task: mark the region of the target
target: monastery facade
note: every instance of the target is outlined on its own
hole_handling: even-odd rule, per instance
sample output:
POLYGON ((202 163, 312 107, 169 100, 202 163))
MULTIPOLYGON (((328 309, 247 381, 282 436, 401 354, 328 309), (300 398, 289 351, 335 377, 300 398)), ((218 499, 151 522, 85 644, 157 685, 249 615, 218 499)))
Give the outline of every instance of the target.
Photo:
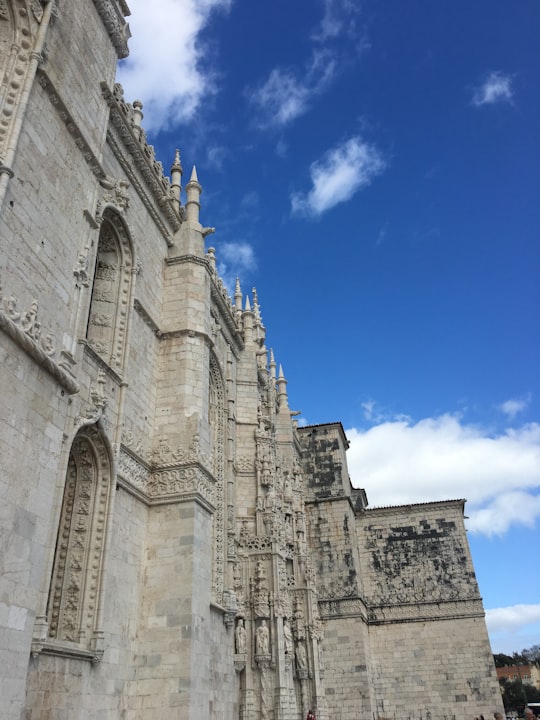
POLYGON ((217 271, 211 230, 200 221, 201 186, 194 168, 185 187, 179 153, 173 161, 169 179, 145 139, 140 102, 127 102, 115 78, 117 60, 128 54, 125 0, 0 0, 0 718, 13 720, 303 720, 311 708, 319 720, 464 720, 503 709, 464 525, 462 500, 368 510, 365 491, 351 487, 346 460, 347 440, 339 422, 299 428, 289 407, 286 377, 265 344, 266 333, 256 292, 245 298, 238 283, 232 300, 217 271))

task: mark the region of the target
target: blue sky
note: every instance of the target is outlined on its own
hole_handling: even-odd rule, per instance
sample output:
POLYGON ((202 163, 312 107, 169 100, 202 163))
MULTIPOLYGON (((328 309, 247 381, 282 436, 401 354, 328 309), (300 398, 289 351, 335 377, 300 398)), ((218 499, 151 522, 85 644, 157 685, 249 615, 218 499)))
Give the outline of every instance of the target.
POLYGON ((305 424, 341 421, 351 442, 349 468, 353 484, 365 488, 372 506, 466 497, 467 526, 494 652, 511 652, 540 643, 540 583, 538 572, 540 497, 540 281, 540 43, 540 5, 534 0, 439 3, 431 0, 271 0, 130 0, 131 54, 118 71, 127 101, 143 100, 143 124, 167 172, 180 148, 186 185, 193 163, 203 188, 201 222, 217 228, 207 244, 215 247, 219 270, 230 288, 239 275, 245 296, 256 286, 268 341, 288 380, 289 401, 305 424))

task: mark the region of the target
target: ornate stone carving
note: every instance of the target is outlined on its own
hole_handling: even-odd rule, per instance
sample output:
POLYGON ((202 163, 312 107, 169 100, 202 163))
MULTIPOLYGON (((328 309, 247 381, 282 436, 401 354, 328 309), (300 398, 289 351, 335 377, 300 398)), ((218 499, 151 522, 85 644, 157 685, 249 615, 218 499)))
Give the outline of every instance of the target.
POLYGON ((154 148, 147 143, 144 131, 135 125, 134 106, 125 101, 122 86, 116 83, 112 91, 102 82, 102 92, 110 108, 112 127, 108 133, 108 140, 123 169, 166 239, 168 244, 172 245, 171 233, 163 220, 164 214, 173 232, 178 230, 184 217, 184 210, 178 208, 178 203, 171 188, 169 179, 163 175, 163 168, 160 162, 156 161, 154 148), (144 178, 144 184, 140 183, 139 174, 144 178))
POLYGON ((151 473, 149 469, 133 456, 122 450, 119 455, 118 468, 118 475, 135 488, 148 496, 150 495, 151 473))
POLYGON ((112 2, 112 0, 94 0, 94 4, 108 32, 119 59, 127 57, 129 53, 127 42, 131 34, 128 25, 118 12, 117 8, 117 4, 112 2))
POLYGON ((130 185, 125 179, 117 179, 106 177, 100 180, 100 184, 105 191, 97 206, 97 214, 101 215, 104 208, 108 205, 112 205, 118 209, 122 213, 128 208, 130 199, 128 191, 130 185))
POLYGON ((253 467, 254 467, 252 458, 248 456, 243 456, 236 459, 236 469, 240 472, 249 472, 253 471, 253 467))
POLYGON ((88 246, 85 246, 84 250, 78 254, 77 261, 73 271, 78 286, 87 287, 90 285, 90 278, 88 274, 88 246))
POLYGON ((98 420, 102 418, 107 402, 104 390, 106 379, 105 373, 99 370, 95 381, 90 390, 90 394, 89 401, 78 416, 74 420, 74 424, 78 427, 95 424, 98 420))
POLYGON ((116 212, 107 208, 104 212, 100 232, 90 311, 90 319, 87 332, 88 345, 110 366, 115 370, 121 369, 123 364, 124 349, 129 313, 130 293, 134 264, 130 238, 124 223, 116 212))
POLYGON ((3 299, 2 285, 0 281, 0 328, 29 356, 71 394, 76 394, 79 390, 79 386, 72 377, 53 359, 56 351, 55 338, 51 330, 44 330, 41 324, 37 319, 38 306, 37 301, 33 301, 30 309, 22 314, 18 309, 18 299, 12 294, 7 298, 3 299))
POLYGON ((80 432, 74 440, 69 458, 68 467, 48 609, 49 637, 64 640, 89 646, 95 635, 95 621, 97 610, 108 501, 111 481, 109 455, 99 432, 94 426, 80 432))

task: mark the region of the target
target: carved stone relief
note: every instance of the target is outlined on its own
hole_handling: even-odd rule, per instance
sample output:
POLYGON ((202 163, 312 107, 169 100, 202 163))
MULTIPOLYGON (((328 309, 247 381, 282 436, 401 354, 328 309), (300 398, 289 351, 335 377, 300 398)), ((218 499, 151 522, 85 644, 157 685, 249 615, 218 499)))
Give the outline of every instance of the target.
POLYGON ((13 293, 4 298, 2 286, 0 280, 0 327, 16 344, 57 381, 71 394, 79 392, 79 387, 71 375, 66 372, 56 361, 54 357, 56 352, 56 338, 50 328, 44 329, 38 318, 38 311, 39 307, 37 301, 33 300, 29 309, 21 312, 18 307, 18 299, 13 293))
POLYGON ((123 362, 124 347, 129 316, 130 290, 134 268, 131 246, 126 229, 116 213, 106 210, 100 232, 87 335, 89 345, 101 358, 115 370, 121 369, 123 362))
MULTIPOLYGON (((224 588, 224 566, 228 548, 225 545, 224 539, 225 527, 225 508, 227 500, 225 496, 225 432, 226 426, 225 403, 225 393, 223 381, 217 360, 212 356, 210 360, 209 383, 209 423, 211 432, 212 469, 216 483, 215 489, 216 509, 213 516, 214 554, 213 580, 212 585, 214 598, 218 601, 222 601, 222 595, 224 588)), ((233 517, 231 525, 235 524, 233 517)), ((232 506, 230 511, 234 513, 232 506)))
POLYGON ((95 620, 98 608, 102 557, 105 539, 105 524, 111 481, 109 453, 99 432, 95 427, 87 427, 76 436, 70 453, 48 607, 49 634, 51 638, 89 645, 95 631, 95 620))

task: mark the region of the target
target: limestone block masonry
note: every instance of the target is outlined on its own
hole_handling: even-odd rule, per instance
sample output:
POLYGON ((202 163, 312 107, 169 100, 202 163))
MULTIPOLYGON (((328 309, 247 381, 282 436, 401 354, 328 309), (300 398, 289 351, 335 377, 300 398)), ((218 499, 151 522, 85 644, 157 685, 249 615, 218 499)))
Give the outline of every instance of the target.
POLYGON ((352 488, 347 469, 347 442, 340 423, 297 428, 289 408, 286 377, 267 346, 257 291, 244 300, 239 281, 231 298, 216 270, 216 250, 207 243, 214 229, 200 224, 202 186, 194 168, 183 191, 180 152, 172 159, 170 180, 145 137, 140 101, 129 102, 114 81, 117 60, 128 53, 128 7, 123 0, 0 0, 0 272, 0 718, 15 720, 303 720, 311 708, 319 719, 467 720, 502 709, 481 601, 463 528, 463 500, 369 510, 365 491, 352 488))

